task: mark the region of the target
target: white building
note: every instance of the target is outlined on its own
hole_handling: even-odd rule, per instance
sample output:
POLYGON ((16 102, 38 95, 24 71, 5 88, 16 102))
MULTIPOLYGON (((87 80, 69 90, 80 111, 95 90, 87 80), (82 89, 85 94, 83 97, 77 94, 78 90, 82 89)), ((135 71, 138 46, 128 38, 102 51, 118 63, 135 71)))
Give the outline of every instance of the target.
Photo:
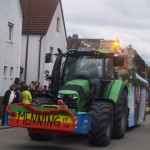
POLYGON ((45 58, 48 53, 54 54, 57 53, 57 49, 59 48, 63 51, 65 51, 67 47, 66 29, 65 26, 63 13, 61 1, 59 0, 46 0, 30 1, 22 0, 22 5, 24 17, 23 26, 22 46, 21 51, 21 67, 23 68, 23 72, 21 75, 21 80, 25 80, 28 85, 31 81, 35 81, 39 79, 41 84, 44 85, 48 85, 48 81, 45 81, 45 76, 44 71, 48 69, 51 75, 52 68, 56 57, 57 56, 53 55, 52 55, 51 59, 49 63, 45 63, 45 58))
POLYGON ((10 86, 14 81, 15 78, 20 76, 20 59, 21 45, 21 41, 22 21, 22 12, 20 2, 20 0, 0 0, 0 21, 1 19, 0 28, 0 54, 1 52, 0 59, 0 96, 3 96, 5 92, 10 86))

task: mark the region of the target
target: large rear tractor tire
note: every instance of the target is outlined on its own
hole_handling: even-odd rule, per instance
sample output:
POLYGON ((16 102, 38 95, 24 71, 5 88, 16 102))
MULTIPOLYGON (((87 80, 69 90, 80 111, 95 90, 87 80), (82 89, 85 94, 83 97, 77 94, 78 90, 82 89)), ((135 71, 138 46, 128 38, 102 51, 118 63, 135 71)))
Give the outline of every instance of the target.
POLYGON ((114 120, 114 124, 113 137, 117 139, 119 139, 123 138, 126 132, 128 121, 128 114, 127 99, 127 92, 124 90, 123 89, 119 102, 118 100, 118 105, 116 114, 114 120))
POLYGON ((110 142, 112 134, 113 122, 114 111, 113 110, 113 105, 111 103, 105 102, 94 102, 93 105, 91 109, 92 115, 92 119, 91 128, 89 132, 89 144, 93 146, 107 146, 110 142))

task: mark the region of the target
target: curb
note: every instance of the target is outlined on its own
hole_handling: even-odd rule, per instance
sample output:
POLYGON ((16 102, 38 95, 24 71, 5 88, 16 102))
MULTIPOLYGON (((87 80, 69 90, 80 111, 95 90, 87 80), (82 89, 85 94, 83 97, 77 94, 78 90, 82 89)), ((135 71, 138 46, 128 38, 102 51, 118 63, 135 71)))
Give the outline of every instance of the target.
POLYGON ((11 127, 13 126, 5 125, 1 126, 1 118, 0 121, 0 130, 3 129, 13 128, 11 127))
POLYGON ((8 126, 0 126, 0 130, 3 129, 13 128, 14 127, 8 126))

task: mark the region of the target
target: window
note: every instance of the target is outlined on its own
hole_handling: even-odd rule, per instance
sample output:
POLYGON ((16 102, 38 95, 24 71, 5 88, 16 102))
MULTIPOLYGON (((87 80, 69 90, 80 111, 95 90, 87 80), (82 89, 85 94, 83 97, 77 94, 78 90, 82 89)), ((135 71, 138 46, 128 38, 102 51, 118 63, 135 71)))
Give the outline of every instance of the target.
POLYGON ((46 53, 45 59, 45 63, 50 63, 51 61, 51 53, 46 53))
POLYGON ((112 76, 114 73, 114 68, 113 59, 111 58, 106 58, 105 61, 106 66, 105 67, 105 76, 108 77, 112 77, 112 76))
POLYGON ((54 48, 52 47, 50 47, 51 60, 52 63, 53 61, 53 52, 54 48))
POLYGON ((8 25, 8 40, 11 41, 13 40, 13 29, 14 25, 13 24, 9 22, 8 25))
POLYGON ((3 76, 5 79, 7 76, 7 68, 9 67, 5 66, 4 65, 3 76))
POLYGON ((45 59, 45 63, 48 63, 53 62, 53 47, 50 47, 50 53, 46 53, 45 59))
POLYGON ((56 31, 59 32, 60 30, 60 19, 61 18, 57 17, 57 24, 56 31))
POLYGON ((10 67, 10 78, 13 78, 14 71, 14 67, 10 67))

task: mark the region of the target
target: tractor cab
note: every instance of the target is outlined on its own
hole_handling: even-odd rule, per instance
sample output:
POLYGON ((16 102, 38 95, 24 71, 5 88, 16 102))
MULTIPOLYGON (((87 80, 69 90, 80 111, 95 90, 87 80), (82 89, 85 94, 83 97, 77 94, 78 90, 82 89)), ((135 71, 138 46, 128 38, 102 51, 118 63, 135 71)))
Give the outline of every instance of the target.
POLYGON ((117 63, 116 58, 113 53, 107 51, 101 50, 94 50, 88 49, 82 51, 82 50, 79 51, 74 49, 70 49, 67 53, 63 54, 64 53, 59 53, 57 58, 53 69, 51 83, 52 81, 52 93, 56 94, 57 100, 62 99, 65 104, 70 108, 74 108, 78 110, 79 111, 81 111, 89 109, 88 106, 91 106, 92 101, 98 100, 104 97, 106 89, 107 87, 108 89, 111 84, 112 80, 116 78, 116 76, 114 68, 114 64, 116 65, 117 63))
POLYGON ((106 78, 108 79, 114 77, 114 72, 113 59, 108 57, 109 58, 102 58, 104 57, 97 55, 99 54, 94 54, 94 52, 90 51, 92 52, 75 52, 74 54, 70 54, 67 56, 63 71, 62 76, 62 84, 67 82, 71 80, 78 79, 83 79, 87 80, 91 83, 95 81, 96 82, 97 82, 102 78, 106 78))

